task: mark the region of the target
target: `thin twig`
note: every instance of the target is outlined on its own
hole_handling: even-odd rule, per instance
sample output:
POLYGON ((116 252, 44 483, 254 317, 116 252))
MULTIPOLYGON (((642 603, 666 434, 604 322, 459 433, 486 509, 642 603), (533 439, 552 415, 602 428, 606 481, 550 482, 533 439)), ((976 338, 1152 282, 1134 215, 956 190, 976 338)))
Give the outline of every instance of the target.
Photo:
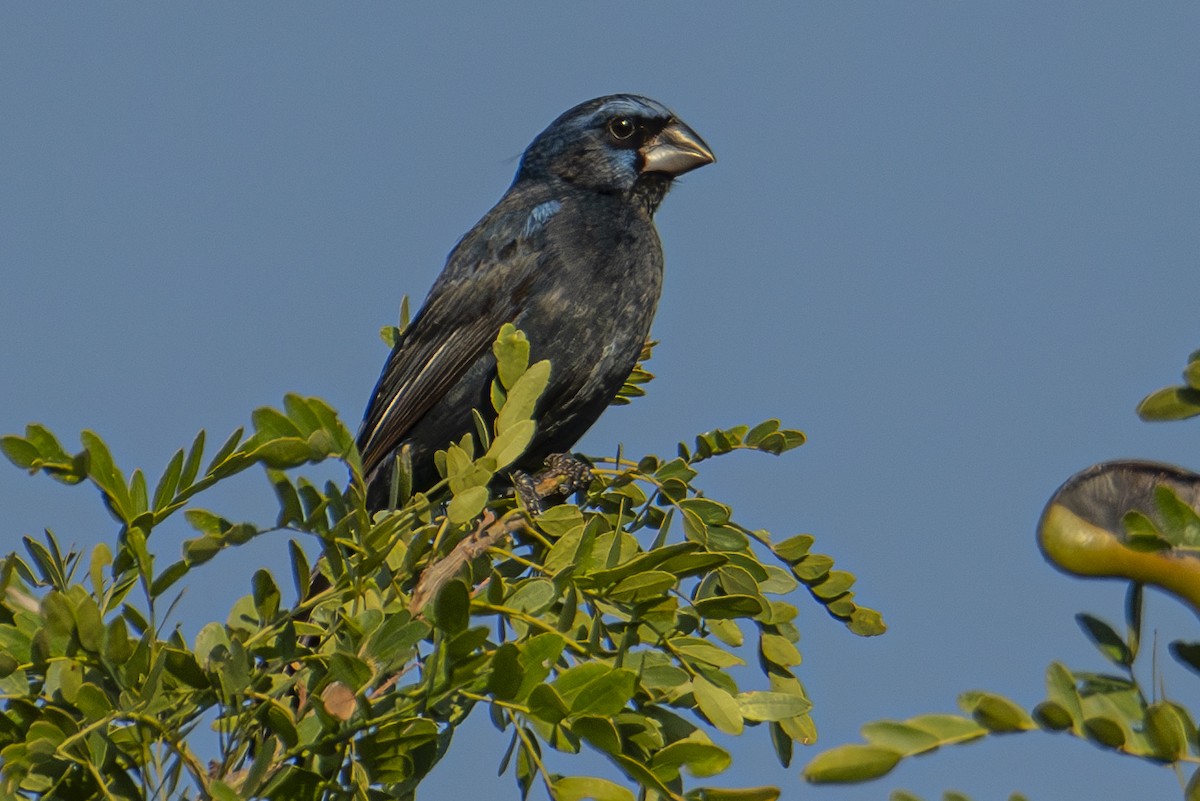
POLYGON ((422 610, 428 602, 435 598, 442 587, 455 578, 466 564, 485 553, 491 547, 505 537, 528 526, 526 514, 520 510, 514 510, 498 520, 490 510, 486 512, 474 531, 457 544, 450 553, 429 565, 423 570, 411 597, 409 605, 415 618, 423 617, 422 610))

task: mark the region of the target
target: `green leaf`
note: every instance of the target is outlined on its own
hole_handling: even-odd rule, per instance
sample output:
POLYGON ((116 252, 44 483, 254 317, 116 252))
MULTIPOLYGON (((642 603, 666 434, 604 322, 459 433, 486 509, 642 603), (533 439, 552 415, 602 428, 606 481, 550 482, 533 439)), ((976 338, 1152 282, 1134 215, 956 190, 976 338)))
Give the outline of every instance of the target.
POLYGON ((1114 749, 1122 747, 1127 741, 1124 727, 1117 720, 1107 717, 1097 716, 1088 718, 1083 722, 1084 732, 1089 739, 1102 746, 1114 749))
POLYGON ((1200 547, 1200 514, 1188 504, 1182 501, 1171 487, 1159 484, 1154 491, 1155 503, 1165 522, 1163 534, 1173 546, 1194 549, 1200 547))
POLYGON ((270 572, 264 569, 259 569, 252 576, 252 593, 256 610, 260 620, 265 624, 271 621, 279 611, 281 594, 270 572))
POLYGON ((272 439, 289 438, 304 438, 304 432, 291 420, 283 413, 276 409, 269 407, 261 407, 252 413, 251 418, 256 431, 272 439))
MULTIPOLYGON (((215 452, 208 466, 207 473, 211 475, 219 474, 228 475, 235 473, 239 469, 238 464, 241 460, 234 458, 234 454, 242 440, 244 429, 240 427, 231 433, 224 443, 215 452)), ((198 435, 197 442, 203 445, 203 437, 198 435)), ((185 475, 188 475, 188 465, 185 463, 185 475)), ((200 454, 196 453, 198 460, 200 454)), ((191 483, 190 478, 187 484, 191 483)), ((203 430, 199 433, 203 435, 203 430)))
POLYGON ((0 449, 14 466, 28 470, 36 470, 41 461, 41 454, 38 448, 32 443, 16 435, 4 435, 0 440, 0 449))
POLYGON ((678 776, 681 766, 695 777, 707 777, 719 774, 728 768, 732 761, 730 754, 724 749, 704 739, 693 739, 689 738, 671 743, 653 755, 649 767, 665 781, 672 781, 678 776))
POLYGON ((1075 722, 1068 711, 1059 703, 1051 701, 1039 703, 1033 710, 1033 717, 1043 728, 1053 731, 1062 731, 1072 728, 1075 722))
POLYGON ((1200 769, 1196 769, 1192 774, 1186 786, 1184 794, 1184 801, 1200 801, 1200 769))
POLYGON ((497 647, 492 657, 491 670, 488 680, 488 691, 499 700, 512 700, 519 691, 524 673, 519 660, 519 649, 513 642, 506 642, 497 647))
MULTIPOLYGON (((668 558, 659 564, 659 570, 671 573, 679 578, 705 573, 728 562, 729 557, 725 554, 700 552, 698 553, 686 553, 668 558)), ((666 546, 647 553, 646 556, 652 556, 675 547, 697 547, 695 543, 680 543, 674 546, 666 546)))
POLYGON ((396 666, 407 663, 414 647, 430 633, 431 626, 423 620, 414 620, 407 611, 386 616, 381 626, 373 632, 363 648, 365 655, 377 661, 383 666, 396 666))
POLYGON ((1182 664, 1196 673, 1200 673, 1200 642, 1194 642, 1174 641, 1170 643, 1169 649, 1173 656, 1182 664))
POLYGON ((265 442, 246 455, 250 461, 259 462, 271 468, 279 470, 286 470, 319 460, 323 455, 315 451, 307 439, 288 437, 281 437, 265 442))
POLYGON ((808 554, 792 564, 792 569, 795 576, 804 582, 815 582, 830 572, 834 563, 833 558, 823 554, 808 554))
POLYGON ((120 665, 126 662, 134 652, 133 644, 129 637, 126 622, 123 617, 116 617, 107 624, 105 635, 104 654, 106 661, 112 665, 120 665))
POLYGON ((50 591, 42 598, 40 604, 40 610, 48 632, 53 636, 62 637, 69 637, 75 628, 75 620, 65 596, 60 591, 50 591))
POLYGON ((88 721, 93 722, 97 721, 111 713, 113 709, 110 699, 101 689, 94 684, 88 683, 82 683, 78 689, 74 703, 85 716, 88 721))
POLYGON ((971 719, 956 715, 928 714, 908 719, 905 723, 934 735, 942 744, 961 743, 976 739, 986 734, 987 730, 971 719))
POLYGON ((548 632, 534 637, 525 642, 520 648, 519 662, 523 673, 520 689, 513 700, 519 700, 527 696, 533 688, 546 678, 560 657, 565 646, 565 641, 562 636, 554 632, 548 632))
POLYGON ((495 460, 496 470, 502 470, 520 457, 526 450, 536 431, 536 424, 531 420, 526 419, 510 424, 500 433, 496 437, 485 455, 495 460))
POLYGON ((663 799, 675 798, 675 794, 651 771, 639 760, 631 758, 623 754, 612 754, 610 759, 624 774, 663 799))
POLYGON ((849 744, 834 748, 817 755, 804 769, 802 773, 803 778, 812 783, 849 783, 860 782, 881 777, 891 771, 903 756, 896 751, 878 746, 849 744))
POLYGON ((745 443, 750 446, 756 446, 761 442, 769 435, 779 430, 780 422, 778 419, 768 419, 753 427, 745 436, 745 443))
POLYGON ((553 538, 560 538, 572 530, 583 525, 584 520, 582 511, 576 506, 572 504, 562 504, 546 510, 536 518, 535 522, 539 530, 553 538))
POLYGON ((111 511, 123 522, 131 522, 134 515, 128 486, 122 474, 116 466, 106 443, 92 431, 84 430, 80 435, 81 442, 88 454, 88 475, 105 494, 111 511))
POLYGON ((865 724, 862 728, 862 734, 869 744, 893 750, 906 757, 934 750, 942 744, 942 740, 931 732, 904 722, 891 720, 882 720, 865 724))
POLYGON ((960 695, 960 703, 965 711, 970 712, 976 721, 991 731, 997 733, 1013 732, 1034 729, 1036 725, 1027 713, 1019 706, 1010 700, 995 694, 980 692, 971 692, 960 695))
POLYGON ((560 673, 553 683, 554 688, 569 707, 572 715, 596 715, 605 716, 614 715, 623 710, 636 690, 637 676, 633 671, 622 668, 613 668, 598 662, 585 662, 560 673))
POLYGON ((1200 390, 1188 387, 1166 387, 1151 394, 1142 400, 1137 407, 1137 414, 1145 421, 1165 421, 1186 419, 1200 414, 1200 390))
POLYGON ((759 450, 777 455, 800 446, 806 442, 806 437, 803 432, 791 429, 784 429, 767 435, 755 445, 759 450))
POLYGON ((561 696, 551 685, 541 684, 534 688, 529 697, 528 702, 530 713, 533 717, 552 725, 557 724, 570 715, 571 711, 561 696))
POLYGON ((660 571, 650 570, 638 575, 634 575, 621 581, 605 593, 607 597, 614 601, 626 603, 638 603, 656 598, 665 596, 667 590, 675 586, 679 579, 673 574, 660 571))
POLYGON ((717 596, 699 600, 694 603, 696 611, 704 618, 723 619, 730 619, 748 617, 753 617, 762 613, 764 609, 762 602, 758 599, 751 596, 739 595, 717 596))
POLYGON ((161 511, 173 501, 181 479, 184 460, 184 452, 181 448, 173 455, 156 486, 153 498, 153 507, 155 511, 161 511))
POLYGON ((1184 370, 1183 375, 1185 382, 1192 388, 1200 390, 1200 351, 1195 351, 1189 357, 1189 361, 1184 370))
POLYGON ((370 666, 364 661, 353 655, 342 652, 336 652, 329 658, 329 675, 356 693, 364 689, 373 678, 373 672, 370 666))
POLYGON ((678 506, 683 510, 692 513, 707 525, 723 525, 729 523, 731 512, 730 507, 707 498, 689 498, 679 502, 678 506))
POLYGON ((209 511, 197 508, 187 510, 184 514, 185 518, 193 528, 205 534, 220 534, 227 530, 231 525, 228 521, 209 511))
MULTIPOLYGON (((178 483, 179 490, 191 487, 198 473, 205 445, 206 435, 204 430, 200 430, 194 439, 185 459, 178 483)), ((240 440, 242 429, 238 428, 237 435, 240 440)))
POLYGON ((848 626, 852 633, 861 636, 877 636, 886 632, 886 627, 881 616, 877 611, 863 607, 856 607, 849 620, 848 626))
POLYGON ((794 536, 775 545, 772 549, 780 558, 789 563, 794 563, 805 557, 815 540, 810 534, 794 536))
POLYGON ((279 513, 276 519, 276 527, 286 527, 293 524, 303 524, 306 517, 298 492, 285 472, 267 468, 266 473, 272 484, 279 507, 279 513))
POLYGON ((604 753, 615 755, 621 753, 621 739, 617 729, 610 717, 592 716, 578 716, 569 723, 572 730, 595 748, 604 753))
POLYGON ((728 691, 710 682, 702 676, 696 675, 691 682, 693 694, 698 708, 718 730, 728 734, 737 735, 742 733, 744 724, 739 703, 728 691))
POLYGON ((447 507, 447 517, 452 524, 462 525, 470 522, 482 512, 489 499, 489 494, 486 486, 475 486, 464 490, 453 497, 447 507))
MULTIPOLYGON (((26 550, 38 571, 43 582, 63 591, 67 589, 66 567, 63 563, 56 546, 52 549, 26 535, 22 540, 26 550)), ((53 543, 53 534, 47 529, 45 533, 49 542, 53 543)))
POLYGON ((506 600, 506 605, 516 610, 534 615, 539 614, 549 608, 555 601, 558 595, 555 585, 547 579, 539 578, 523 580, 515 584, 513 590, 506 600))
POLYGON ((183 549, 185 561, 193 566, 205 563, 214 557, 224 546, 223 538, 211 535, 185 541, 183 549))
POLYGON ((0 679, 6 678, 15 672, 20 664, 16 658, 9 653, 0 651, 0 679))
POLYGON ((1146 708, 1145 733, 1153 749, 1154 757, 1167 762, 1173 762, 1182 758, 1188 753, 1188 742, 1187 729, 1183 715, 1175 705, 1168 702, 1153 702, 1146 708))
POLYGON ((810 585, 810 591, 819 598, 824 599, 835 598, 848 590, 855 583, 855 578, 852 574, 845 571, 831 570, 820 581, 810 585))
POLYGON ((220 780, 213 780, 208 784, 213 801, 242 801, 242 796, 226 783, 220 780))
POLYGON ((672 651, 690 660, 701 662, 721 668, 745 664, 744 659, 703 639, 692 637, 678 637, 668 640, 672 651))
POLYGON ((58 440, 50 430, 39 424, 34 423, 26 426, 25 439, 35 446, 44 459, 60 462, 70 461, 71 457, 63 448, 58 440))
POLYGON ((157 576, 151 584, 150 592, 151 598, 157 598, 165 592, 189 571, 190 565, 187 560, 180 560, 170 565, 157 576))
POLYGON ((1075 678, 1067 668, 1060 663, 1054 662, 1047 667, 1046 676, 1047 700, 1055 704, 1071 721, 1071 728, 1077 734, 1083 734, 1082 727, 1084 716, 1081 701, 1078 691, 1075 678))
POLYGON ((149 511, 148 493, 145 476, 141 469, 135 469, 131 477, 129 486, 130 496, 130 514, 135 518, 149 511))
POLYGON ((785 731, 780 722, 771 722, 768 727, 772 744, 778 761, 781 767, 789 768, 793 759, 794 742, 789 733, 785 731))
POLYGON ((452 634, 466 629, 469 622, 470 593, 465 583, 461 581, 456 580, 449 582, 442 587, 434 601, 433 619, 436 626, 440 629, 452 634))
POLYGON ((185 684, 196 689, 210 689, 210 682, 192 653, 178 648, 163 648, 164 668, 173 676, 185 684))
POLYGON ((661 481, 676 480, 688 485, 698 474, 696 470, 690 467, 686 461, 682 458, 675 458, 661 465, 655 472, 655 476, 661 481))
POLYGON ((518 330, 510 323, 506 323, 500 329, 493 345, 493 352, 496 358, 498 375, 501 385, 506 389, 510 388, 526 370, 528 364, 530 345, 524 333, 518 330))
POLYGON ((760 691, 738 693, 736 700, 742 717, 747 720, 760 721, 777 721, 807 713, 813 706, 806 698, 787 693, 760 691))
POLYGON ((721 788, 698 788, 687 793, 685 797, 688 801, 777 801, 782 791, 775 787, 764 786, 760 787, 731 789, 721 788))
POLYGON ((553 797, 559 801, 581 801, 585 799, 594 799, 594 801, 634 801, 635 797, 630 790, 605 779, 589 777, 560 777, 553 781, 553 797))
POLYGON ((547 386, 551 370, 550 362, 543 360, 532 365, 518 378, 515 384, 508 388, 507 397, 496 419, 495 426, 498 438, 514 425, 531 419, 538 400, 547 386))
POLYGON ((321 790, 325 780, 320 774, 288 763, 279 769, 271 778, 260 792, 263 798, 273 801, 316 801, 321 795, 321 790))
POLYGON ((1107 623, 1091 615, 1084 613, 1076 614, 1077 623, 1103 656, 1118 666, 1126 667, 1132 664, 1133 658, 1131 650, 1113 628, 1107 623))
POLYGON ((785 637, 776 634, 762 633, 760 640, 760 652, 764 659, 774 664, 786 667, 795 666, 801 664, 802 658, 794 644, 785 637))
POLYGON ((290 559, 292 571, 292 575, 298 598, 303 599, 309 596, 312 580, 311 569, 306 555, 298 542, 293 539, 288 542, 290 559))
POLYGON ((1126 596, 1125 611, 1128 639, 1128 647, 1131 652, 1131 659, 1136 659, 1140 644, 1143 615, 1144 585, 1139 582, 1131 582, 1127 589, 1126 596))
MULTIPOLYGON (((83 673, 83 668, 80 663, 72 659, 57 659, 50 663, 46 671, 45 683, 42 692, 47 696, 52 698, 56 695, 61 695, 63 699, 69 703, 75 703, 77 693, 82 683, 83 673)), ((27 739, 34 740, 32 730, 27 739)))

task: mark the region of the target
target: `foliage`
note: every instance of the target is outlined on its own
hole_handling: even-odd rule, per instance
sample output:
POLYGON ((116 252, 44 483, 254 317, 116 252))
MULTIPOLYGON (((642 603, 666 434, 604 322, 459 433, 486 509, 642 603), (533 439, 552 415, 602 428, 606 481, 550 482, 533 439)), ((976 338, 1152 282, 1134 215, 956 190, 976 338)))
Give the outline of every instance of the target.
POLYGON ((84 554, 62 547, 54 535, 24 539, 26 555, 8 554, 0 571, 0 793, 21 797, 279 799, 408 798, 450 746, 456 729, 477 706, 511 740, 501 766, 513 770, 522 798, 539 782, 555 799, 633 799, 632 785, 647 799, 775 799, 776 788, 685 788, 683 773, 703 780, 725 771, 732 757, 709 736, 762 726, 785 766, 794 745, 816 739, 811 703, 795 670, 801 661, 792 592, 801 588, 858 636, 883 632, 879 614, 854 603, 851 574, 838 570, 806 534, 780 540, 736 522, 729 506, 704 495, 695 485, 702 462, 739 449, 779 454, 803 443, 803 435, 774 421, 707 432, 669 458, 597 459, 587 493, 534 516, 494 482, 531 442, 534 410, 551 366, 528 363, 528 342, 508 326, 496 340, 495 422, 449 447, 439 459, 444 479, 421 493, 396 482, 394 511, 368 515, 362 473, 352 436, 327 403, 289 394, 282 408, 255 411, 251 436, 237 430, 207 459, 205 434, 174 455, 152 489, 143 471, 121 472, 101 437, 85 430, 80 452, 69 454, 50 431, 36 424, 0 443, 10 462, 69 484, 92 484, 118 525, 116 539, 84 554), (287 532, 296 604, 286 605, 280 579, 260 569, 225 621, 207 623, 190 644, 175 627, 176 591, 196 565, 222 558, 256 536, 287 532), (201 492, 254 466, 264 467, 280 511, 271 525, 234 521, 194 504, 201 492), (555 773, 546 762, 547 751, 576 753, 585 747, 605 756, 627 783, 555 773), (156 549, 158 527, 178 513, 197 531, 174 561, 156 549), (349 470, 348 486, 315 484, 288 471, 328 459, 341 460, 349 470), (213 761, 203 765, 188 736, 213 715, 221 749, 213 761), (323 558, 310 564, 304 538, 317 542, 323 558))
POLYGON ((1176 420, 1200 415, 1200 349, 1190 354, 1183 376, 1185 381, 1184 385, 1166 387, 1154 392, 1141 401, 1137 409, 1138 413, 1144 420, 1153 421, 1176 420))
MULTIPOLYGON (((1046 699, 1027 712, 1008 698, 982 691, 965 692, 957 699, 963 715, 923 715, 904 721, 882 720, 866 724, 861 730, 866 743, 841 745, 816 755, 803 770, 806 779, 815 783, 865 782, 887 774, 905 758, 931 752, 942 746, 973 741, 994 735, 1036 730, 1065 733, 1107 750, 1174 767, 1180 777, 1185 801, 1200 800, 1200 735, 1192 712, 1167 696, 1164 687, 1143 687, 1134 670, 1142 651, 1144 584, 1162 588, 1196 610, 1195 576, 1200 569, 1200 475, 1171 466, 1142 462, 1114 462, 1095 466, 1070 479, 1052 498, 1039 528, 1039 543, 1051 564, 1073 575, 1127 578, 1124 631, 1091 614, 1076 615, 1080 628, 1109 666, 1102 672, 1072 670, 1056 661, 1045 670, 1046 699)), ((1200 413, 1200 353, 1192 353, 1185 375, 1188 387, 1169 387, 1149 395, 1137 408, 1143 419, 1180 419, 1200 413)), ((1192 671, 1200 674, 1200 642, 1174 641, 1167 646, 1173 656, 1192 671)), ((914 798, 899 790, 891 796, 894 801, 914 798)), ((944 798, 965 799, 960 793, 947 792, 944 798)))

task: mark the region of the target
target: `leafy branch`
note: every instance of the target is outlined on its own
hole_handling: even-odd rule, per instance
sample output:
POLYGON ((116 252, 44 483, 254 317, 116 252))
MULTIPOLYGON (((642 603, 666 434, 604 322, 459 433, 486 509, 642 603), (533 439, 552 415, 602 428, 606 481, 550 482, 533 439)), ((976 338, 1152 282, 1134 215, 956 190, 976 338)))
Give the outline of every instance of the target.
MULTIPOLYGON (((1186 800, 1200 799, 1200 747, 1200 737, 1192 712, 1167 696, 1164 687, 1144 689, 1133 670, 1141 652, 1144 586, 1156 586, 1200 613, 1200 474, 1170 465, 1139 461, 1117 461, 1097 464, 1071 477, 1049 500, 1038 527, 1038 544, 1049 563, 1072 576, 1120 578, 1128 581, 1124 631, 1086 612, 1076 616, 1082 630, 1108 664, 1107 672, 1077 671, 1054 661, 1045 671, 1046 698, 1027 712, 1008 698, 982 691, 963 692, 957 700, 964 715, 922 715, 902 722, 885 720, 863 725, 864 744, 839 745, 814 757, 804 769, 805 779, 815 783, 863 782, 886 775, 905 759, 934 751, 942 746, 973 741, 992 735, 1038 730, 1064 733, 1110 751, 1175 768, 1186 800)), ((1192 353, 1184 377, 1187 385, 1158 390, 1139 403, 1138 412, 1145 420, 1171 420, 1200 415, 1200 353, 1192 353)), ((1192 671, 1200 674, 1200 643, 1176 641, 1169 644, 1171 655, 1192 671)), ((913 795, 897 790, 893 801, 916 801, 913 795)), ((966 800, 961 794, 947 793, 945 797, 966 800)))
POLYGON ((25 539, 27 556, 7 555, 0 575, 0 785, 18 796, 123 799, 170 797, 302 799, 408 798, 449 748, 458 725, 480 704, 513 744, 501 764, 513 771, 522 797, 539 782, 557 799, 653 797, 663 799, 775 799, 779 789, 686 787, 685 774, 702 779, 724 772, 732 757, 707 734, 765 726, 780 762, 789 764, 794 744, 816 740, 812 703, 799 679, 797 608, 786 599, 800 587, 856 635, 883 633, 880 615, 853 600, 853 577, 813 550, 810 534, 780 540, 736 522, 732 508, 697 490, 698 463, 738 449, 780 454, 803 443, 803 435, 774 422, 709 431, 672 458, 597 459, 592 484, 578 497, 531 518, 505 489, 504 471, 528 448, 549 365, 531 363, 522 333, 506 326, 496 339, 497 377, 490 394, 496 418, 439 454, 440 483, 416 493, 399 469, 391 512, 367 513, 360 461, 350 433, 326 403, 289 394, 281 408, 254 412, 252 435, 235 432, 206 461, 204 433, 171 458, 152 492, 142 471, 121 472, 101 438, 87 431, 72 455, 41 425, 0 440, 10 462, 69 484, 92 484, 116 522, 115 538, 84 555, 61 547, 54 535, 25 539), (303 539, 288 542, 296 603, 287 604, 275 575, 259 569, 225 622, 209 622, 190 644, 165 625, 174 612, 163 600, 193 569, 269 532, 295 534, 319 546, 321 558, 310 562, 303 539), (270 525, 236 522, 194 504, 203 491, 256 465, 264 470, 279 509, 270 525), (555 773, 549 752, 576 753, 585 747, 605 756, 624 782, 555 773), (174 561, 162 560, 153 532, 178 511, 197 532, 174 561), (192 753, 187 734, 214 712, 220 752, 206 766, 192 753), (294 469, 331 458, 347 465, 349 484, 315 485, 294 469), (754 636, 759 671, 741 687, 731 674, 747 636, 754 636))

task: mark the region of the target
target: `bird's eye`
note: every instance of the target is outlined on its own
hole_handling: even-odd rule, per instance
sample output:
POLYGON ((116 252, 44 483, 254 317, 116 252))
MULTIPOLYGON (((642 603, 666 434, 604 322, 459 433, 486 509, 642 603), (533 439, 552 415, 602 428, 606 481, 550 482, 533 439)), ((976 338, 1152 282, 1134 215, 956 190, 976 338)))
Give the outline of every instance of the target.
POLYGON ((636 131, 637 127, 633 120, 627 117, 619 117, 610 121, 608 125, 608 130, 611 136, 615 139, 621 141, 627 140, 633 136, 636 131))

